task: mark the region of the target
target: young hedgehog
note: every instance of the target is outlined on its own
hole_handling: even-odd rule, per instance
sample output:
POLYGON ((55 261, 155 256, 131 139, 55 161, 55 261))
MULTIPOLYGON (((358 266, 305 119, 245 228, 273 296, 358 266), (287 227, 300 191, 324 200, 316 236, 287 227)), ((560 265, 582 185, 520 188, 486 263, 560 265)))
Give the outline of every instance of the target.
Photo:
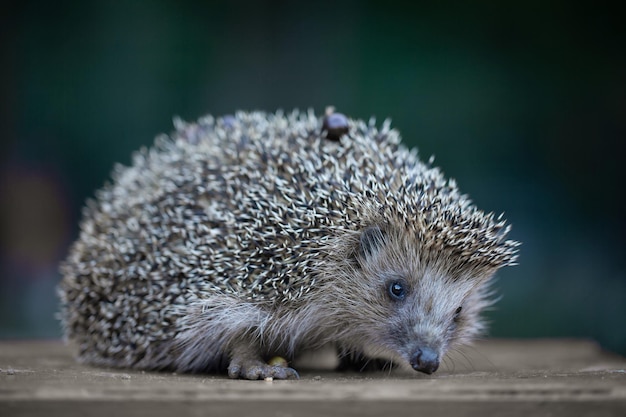
POLYGON ((497 268, 515 263, 518 243, 505 239, 510 227, 502 220, 477 209, 440 170, 418 160, 417 152, 407 150, 387 121, 378 130, 373 122, 349 119, 331 110, 321 119, 313 114, 244 112, 215 119, 209 115, 190 125, 175 119, 176 131, 170 136, 158 137, 153 148, 137 151, 130 167, 115 166, 112 184, 107 184, 85 208, 79 237, 61 268, 64 277, 60 285, 61 317, 66 336, 78 346, 80 361, 99 365, 185 372, 227 371, 230 378, 298 378, 293 368, 268 364, 265 359, 278 354, 290 360, 300 352, 333 343, 345 363, 403 363, 428 374, 435 373, 444 354, 451 348, 470 342, 484 327, 478 313, 489 304, 488 284, 497 268))

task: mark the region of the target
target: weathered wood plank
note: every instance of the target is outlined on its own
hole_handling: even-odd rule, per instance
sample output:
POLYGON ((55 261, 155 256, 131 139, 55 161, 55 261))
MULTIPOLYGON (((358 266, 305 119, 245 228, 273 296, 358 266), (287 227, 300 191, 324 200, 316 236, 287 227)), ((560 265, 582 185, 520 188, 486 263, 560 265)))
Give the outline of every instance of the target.
MULTIPOLYGON (((182 412, 186 414, 289 415, 382 415, 391 411, 417 411, 431 415, 482 415, 487 412, 510 415, 626 415, 626 359, 603 351, 593 342, 581 340, 488 340, 446 360, 442 369, 432 376, 402 371, 367 373, 337 373, 330 370, 301 370, 301 381, 232 381, 223 376, 142 372, 85 366, 75 363, 70 350, 57 341, 0 342, 0 415, 108 415, 123 412, 161 416, 182 412)), ((322 366, 330 364, 325 357, 308 359, 322 366)))

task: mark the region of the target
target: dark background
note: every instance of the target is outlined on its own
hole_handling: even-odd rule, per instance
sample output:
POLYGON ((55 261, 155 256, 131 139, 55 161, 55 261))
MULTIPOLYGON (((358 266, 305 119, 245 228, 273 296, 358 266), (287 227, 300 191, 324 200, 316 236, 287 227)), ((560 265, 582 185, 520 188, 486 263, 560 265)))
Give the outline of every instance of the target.
POLYGON ((77 223, 84 200, 103 184, 115 162, 129 163, 132 150, 151 143, 157 133, 172 131, 172 115, 192 120, 208 112, 218 115, 238 110, 314 109, 319 113, 330 103, 353 118, 390 117, 408 145, 419 147, 423 160, 435 153, 437 162, 483 210, 503 212, 514 227, 511 237, 523 242, 519 266, 502 270, 497 284, 502 298, 490 315, 493 335, 504 337, 588 337, 599 341, 606 348, 626 354, 626 271, 625 252, 624 145, 626 129, 626 47, 623 16, 601 2, 538 1, 416 2, 318 1, 298 2, 23 1, 1 7, 0 122, 0 338, 59 338, 55 287, 60 279, 56 266, 77 234, 77 223))

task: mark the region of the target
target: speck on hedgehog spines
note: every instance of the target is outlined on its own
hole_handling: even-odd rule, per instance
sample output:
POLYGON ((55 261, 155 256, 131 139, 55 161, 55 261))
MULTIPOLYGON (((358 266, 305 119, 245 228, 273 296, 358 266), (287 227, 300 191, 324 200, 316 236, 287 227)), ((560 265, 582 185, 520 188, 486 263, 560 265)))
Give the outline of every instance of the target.
POLYGON ((85 206, 79 236, 61 267, 63 279, 59 287, 62 322, 66 338, 77 346, 79 360, 98 365, 184 372, 228 372, 229 377, 252 379, 299 377, 289 366, 269 364, 263 360, 277 355, 290 361, 302 351, 330 344, 336 346, 344 367, 362 363, 396 363, 428 374, 436 371, 443 356, 451 348, 468 343, 485 328, 479 313, 490 304, 488 285, 498 268, 516 263, 518 243, 506 238, 510 228, 502 218, 481 211, 438 169, 420 161, 416 151, 407 149, 390 125, 352 119, 329 108, 325 114, 241 112, 222 117, 206 116, 191 124, 175 119, 175 132, 157 137, 153 146, 135 152, 131 166, 116 166, 109 182, 85 206))

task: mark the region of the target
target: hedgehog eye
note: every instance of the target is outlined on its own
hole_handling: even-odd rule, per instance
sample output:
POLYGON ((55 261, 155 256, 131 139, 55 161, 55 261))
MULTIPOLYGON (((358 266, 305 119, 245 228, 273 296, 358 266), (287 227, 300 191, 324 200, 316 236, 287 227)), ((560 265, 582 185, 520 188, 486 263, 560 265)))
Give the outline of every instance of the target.
POLYGON ((460 314, 462 310, 462 306, 459 306, 456 310, 454 314, 454 320, 455 322, 458 321, 460 314))
POLYGON ((406 284, 401 281, 392 281, 388 287, 388 291, 391 298, 396 301, 400 301, 404 299, 406 295, 406 284))

